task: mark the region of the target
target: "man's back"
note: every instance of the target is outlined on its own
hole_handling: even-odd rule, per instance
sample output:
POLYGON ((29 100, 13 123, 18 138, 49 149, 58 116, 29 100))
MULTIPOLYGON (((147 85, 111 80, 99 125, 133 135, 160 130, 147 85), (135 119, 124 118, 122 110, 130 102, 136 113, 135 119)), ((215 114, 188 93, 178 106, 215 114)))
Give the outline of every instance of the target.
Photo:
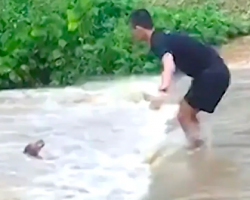
POLYGON ((199 74, 203 70, 213 66, 213 61, 217 60, 221 60, 217 52, 211 47, 207 45, 203 44, 195 39, 185 34, 175 32, 167 34, 161 31, 154 31, 151 38, 151 49, 153 53, 161 59, 164 54, 168 52, 172 54, 177 68, 184 73, 189 76, 194 77, 199 74))

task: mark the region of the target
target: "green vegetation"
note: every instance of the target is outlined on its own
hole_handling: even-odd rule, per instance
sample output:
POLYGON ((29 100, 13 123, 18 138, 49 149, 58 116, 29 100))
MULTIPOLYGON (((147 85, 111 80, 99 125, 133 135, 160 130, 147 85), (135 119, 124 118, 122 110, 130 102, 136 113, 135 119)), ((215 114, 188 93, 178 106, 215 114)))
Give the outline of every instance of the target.
POLYGON ((250 23, 247 23, 247 17, 239 12, 230 13, 223 10, 211 0, 197 4, 168 4, 156 2, 149 2, 138 0, 49 0, 2 0, 0 4, 1 10, 0 17, 0 89, 10 88, 37 87, 47 85, 57 86, 74 84, 80 78, 96 75, 104 75, 108 74, 121 75, 149 73, 154 73, 158 71, 157 62, 153 56, 148 54, 148 48, 143 44, 134 44, 129 31, 128 16, 132 9, 145 5, 152 14, 157 27, 167 30, 185 30, 202 41, 213 44, 221 44, 236 36, 248 34, 250 30, 250 23))

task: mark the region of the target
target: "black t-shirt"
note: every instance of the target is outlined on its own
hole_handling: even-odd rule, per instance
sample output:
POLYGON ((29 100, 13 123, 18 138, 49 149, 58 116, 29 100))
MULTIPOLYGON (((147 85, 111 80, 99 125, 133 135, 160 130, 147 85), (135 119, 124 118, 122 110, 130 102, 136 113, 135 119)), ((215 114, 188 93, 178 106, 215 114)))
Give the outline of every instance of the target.
POLYGON ((165 33, 161 31, 154 31, 151 38, 151 50, 158 58, 162 59, 163 55, 167 52, 173 54, 174 60, 176 66, 176 70, 181 72, 189 76, 194 77, 199 74, 203 70, 213 66, 212 63, 215 60, 220 58, 217 52, 211 47, 207 45, 203 44, 195 39, 185 34, 176 32, 170 33, 165 33))

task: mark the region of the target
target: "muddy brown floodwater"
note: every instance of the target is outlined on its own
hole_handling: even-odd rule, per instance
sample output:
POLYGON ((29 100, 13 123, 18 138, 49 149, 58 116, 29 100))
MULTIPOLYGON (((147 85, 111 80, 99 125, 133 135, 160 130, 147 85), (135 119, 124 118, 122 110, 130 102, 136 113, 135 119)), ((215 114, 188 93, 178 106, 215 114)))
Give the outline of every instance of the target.
MULTIPOLYGON (((232 83, 229 90, 215 114, 211 119, 209 123, 213 136, 213 140, 212 149, 200 151, 192 155, 187 155, 181 150, 177 152, 169 158, 162 159, 162 161, 154 171, 153 182, 150 188, 150 194, 148 199, 153 200, 238 200, 246 200, 250 199, 250 110, 250 37, 245 37, 236 40, 222 48, 221 53, 229 65, 232 75, 232 83)), ((187 88, 182 83, 183 91, 187 88)))
MULTIPOLYGON (((142 100, 142 89, 155 91, 161 77, 129 77, 125 80, 105 81, 93 81, 77 87, 56 88, 46 88, 30 90, 13 90, 0 92, 0 127, 1 131, 0 144, 0 200, 116 200, 138 200, 147 190, 149 184, 149 193, 146 200, 250 200, 250 111, 249 103, 250 95, 250 37, 245 37, 234 41, 220 49, 232 72, 232 84, 212 118, 202 114, 201 118, 206 126, 204 130, 212 133, 212 146, 190 155, 181 149, 185 141, 183 134, 177 131, 175 135, 170 137, 162 134, 166 127, 164 123, 167 119, 171 119, 178 107, 174 99, 175 105, 167 105, 162 109, 155 111, 148 109, 148 104, 142 100), (149 179, 150 171, 147 165, 141 162, 150 148, 149 146, 162 140, 170 143, 178 143, 178 147, 172 151, 169 145, 172 154, 167 157, 159 157, 158 164, 152 165, 152 183, 149 179), (21 152, 28 143, 43 139, 46 145, 41 151, 42 160, 32 159, 21 152)), ((186 91, 190 80, 184 79, 177 84, 181 92, 176 95, 176 100, 186 91)), ((172 128, 178 130, 179 126, 173 124, 172 128)))

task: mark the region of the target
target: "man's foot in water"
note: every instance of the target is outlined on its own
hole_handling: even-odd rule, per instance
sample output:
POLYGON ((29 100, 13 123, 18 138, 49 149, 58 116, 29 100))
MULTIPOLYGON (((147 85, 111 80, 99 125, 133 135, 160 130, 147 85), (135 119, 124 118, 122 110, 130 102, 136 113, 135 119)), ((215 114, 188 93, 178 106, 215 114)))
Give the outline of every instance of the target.
POLYGON ((194 140, 191 142, 190 143, 187 147, 187 150, 190 151, 196 151, 201 149, 199 148, 202 148, 205 144, 204 140, 200 139, 195 139, 197 140, 194 140))

